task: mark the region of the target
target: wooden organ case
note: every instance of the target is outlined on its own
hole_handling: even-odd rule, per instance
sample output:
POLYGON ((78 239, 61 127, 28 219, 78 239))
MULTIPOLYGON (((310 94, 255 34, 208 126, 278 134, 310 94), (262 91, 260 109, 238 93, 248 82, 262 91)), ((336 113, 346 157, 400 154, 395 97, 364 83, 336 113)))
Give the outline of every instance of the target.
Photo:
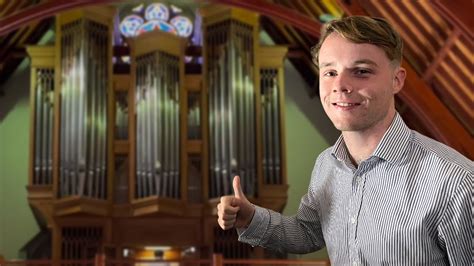
POLYGON ((220 6, 208 6, 200 10, 203 20, 202 73, 186 73, 185 53, 188 40, 168 33, 157 31, 145 33, 127 41, 130 51, 130 73, 114 73, 112 42, 114 9, 107 7, 86 8, 59 14, 56 19, 56 41, 54 46, 30 46, 27 50, 31 59, 31 134, 28 200, 40 225, 51 232, 51 258, 57 260, 90 259, 100 252, 112 258, 123 259, 125 249, 138 252, 148 246, 169 246, 177 250, 195 246, 194 258, 207 258, 212 253, 221 253, 230 258, 264 257, 264 251, 237 242, 236 230, 224 231, 219 229, 216 220, 216 206, 220 196, 232 193, 232 177, 240 174, 244 191, 253 203, 282 212, 287 198, 284 117, 284 78, 283 64, 287 47, 260 46, 258 36, 258 15, 244 10, 220 6))

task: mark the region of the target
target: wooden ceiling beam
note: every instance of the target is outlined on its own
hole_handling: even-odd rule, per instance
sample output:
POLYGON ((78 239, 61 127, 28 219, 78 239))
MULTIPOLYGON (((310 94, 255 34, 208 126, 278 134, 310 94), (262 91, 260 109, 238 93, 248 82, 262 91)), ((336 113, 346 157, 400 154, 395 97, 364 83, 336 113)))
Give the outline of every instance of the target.
POLYGON ((7 15, 5 14, 10 14, 12 13, 20 7, 24 5, 24 1, 7 1, 1 5, 0 6, 0 11, 1 9, 0 16, 0 17, 4 17, 7 15))
POLYGON ((463 32, 469 36, 471 40, 474 38, 474 34, 472 30, 474 26, 474 21, 472 13, 472 1, 456 1, 454 4, 453 1, 443 0, 436 0, 431 3, 434 8, 446 19, 454 25, 460 28, 463 32))
MULTIPOLYGON (((413 56, 419 58, 415 60, 418 62, 423 62, 422 70, 425 70, 428 66, 432 58, 426 49, 422 49, 420 43, 415 39, 410 36, 409 31, 399 31, 399 33, 405 43, 408 44, 406 47, 413 51, 413 56)), ((398 18, 398 14, 393 13, 387 9, 382 6, 383 3, 376 1, 372 1, 371 3, 378 12, 391 23, 395 26, 398 18)), ((405 25, 400 25, 400 29, 406 27, 405 25)))
POLYGON ((39 4, 25 9, 8 16, 4 17, 0 19, 0 37, 12 31, 19 29, 20 27, 37 20, 41 20, 52 16, 59 12, 82 6, 103 4, 121 2, 117 0, 50 0, 52 1, 44 2, 39 4))
MULTIPOLYGON (((297 38, 300 43, 300 46, 305 47, 309 49, 316 44, 316 40, 318 39, 313 36, 309 36, 296 27, 292 27, 291 26, 290 31, 294 32, 295 37, 297 38)), ((298 10, 306 15, 317 19, 319 17, 318 14, 313 13, 311 10, 300 1, 289 1, 290 4, 292 9, 294 9, 298 10)), ((322 23, 321 26, 322 28, 322 23)))
POLYGON ((418 44, 417 46, 423 47, 423 51, 425 51, 430 59, 436 56, 437 50, 434 46, 434 43, 428 39, 429 35, 424 32, 422 27, 418 26, 416 23, 418 21, 412 13, 417 13, 416 10, 402 10, 401 7, 405 4, 398 2, 385 1, 387 2, 379 2, 384 8, 385 10, 389 10, 395 14, 396 14, 397 22, 401 24, 400 28, 410 29, 406 31, 411 34, 408 39, 414 39, 418 44))
POLYGON ((290 26, 298 28, 303 31, 312 36, 317 37, 321 34, 320 33, 321 23, 313 18, 302 14, 295 10, 285 7, 281 5, 262 0, 211 0, 210 2, 225 4, 250 10, 261 14, 278 20, 283 21, 290 26))
MULTIPOLYGON (((53 0, 36 5, 6 17, 0 19, 0 36, 4 35, 32 21, 39 20, 49 17, 66 10, 91 5, 95 5, 122 2, 119 0, 53 0)), ((229 5, 246 9, 283 21, 291 26, 296 27, 310 35, 316 37, 320 35, 321 23, 313 18, 309 17, 289 8, 283 6, 262 0, 250 0, 246 1, 240 0, 211 0, 210 2, 221 4, 229 5)))
POLYGON ((303 5, 308 6, 306 7, 311 10, 309 11, 313 14, 317 14, 319 15, 325 13, 323 9, 319 6, 319 1, 307 0, 308 1, 304 1, 303 5))
POLYGON ((315 18, 319 17, 313 13, 307 6, 305 6, 303 2, 299 1, 289 1, 290 5, 294 8, 296 8, 300 12, 311 17, 317 17, 315 18))
POLYGON ((290 46, 289 48, 288 46, 287 58, 295 58, 302 59, 306 57, 308 57, 308 50, 302 48, 298 46, 290 46))
POLYGON ((290 43, 283 34, 279 28, 277 28, 275 24, 271 18, 265 17, 261 17, 260 19, 262 28, 269 34, 275 43, 279 44, 290 45, 290 43))
POLYGON ((276 28, 286 40, 286 42, 291 44, 292 43, 296 43, 296 41, 293 36, 289 33, 284 24, 278 21, 274 21, 273 24, 276 28))
POLYGON ((296 30, 296 28, 292 27, 286 27, 286 28, 293 38, 298 44, 300 46, 304 48, 308 51, 310 50, 310 48, 315 44, 309 44, 303 37, 301 33, 296 30))
POLYGON ((0 85, 4 83, 13 72, 27 55, 26 51, 25 46, 31 44, 36 44, 44 34, 48 30, 52 23, 52 19, 46 19, 39 23, 35 22, 12 33, 8 34, 8 38, 1 43, 0 57, 0 61, 3 61, 2 68, 0 70, 0 85))
POLYGON ((428 67, 423 74, 423 78, 427 81, 431 79, 436 70, 444 59, 453 46, 455 42, 460 36, 461 32, 458 30, 454 30, 445 43, 441 50, 440 50, 435 58, 428 67))
POLYGON ((405 9, 411 11, 411 13, 414 17, 421 25, 425 32, 429 32, 436 43, 440 44, 443 43, 445 38, 441 36, 440 31, 434 31, 432 30, 433 24, 428 22, 427 17, 426 19, 427 14, 423 12, 420 12, 420 9, 416 1, 404 1, 405 9))
POLYGON ((2 48, 0 51, 0 59, 5 60, 6 57, 8 57, 8 54, 12 48, 13 48, 19 43, 18 40, 23 36, 24 36, 27 31, 27 28, 29 27, 23 27, 17 31, 6 40, 4 41, 6 42, 2 43, 2 48))
POLYGON ((313 98, 317 96, 319 92, 318 87, 318 80, 316 74, 317 72, 313 63, 312 62, 311 57, 308 50, 296 45, 296 41, 292 39, 293 37, 288 33, 286 28, 281 22, 272 20, 271 18, 266 17, 262 17, 262 26, 265 30, 278 45, 289 45, 289 49, 287 54, 287 58, 301 75, 301 76, 308 85, 307 90, 308 97, 313 98))
POLYGON ((27 55, 26 49, 23 47, 15 47, 10 49, 7 55, 4 60, 7 61, 11 59, 25 58, 27 55))

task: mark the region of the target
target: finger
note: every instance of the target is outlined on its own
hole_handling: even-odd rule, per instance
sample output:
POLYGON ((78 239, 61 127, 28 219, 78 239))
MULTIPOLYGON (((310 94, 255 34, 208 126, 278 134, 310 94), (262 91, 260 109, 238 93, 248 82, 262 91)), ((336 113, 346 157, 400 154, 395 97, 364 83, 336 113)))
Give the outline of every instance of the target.
POLYGON ((240 208, 239 206, 227 206, 221 210, 224 212, 222 213, 227 214, 237 214, 239 212, 240 208))
POLYGON ((229 228, 230 228, 234 227, 235 223, 235 220, 232 220, 228 221, 223 221, 224 227, 229 228))
POLYGON ((238 206, 234 206, 221 203, 220 202, 217 206, 217 212, 221 214, 233 214, 237 213, 240 209, 240 207, 238 206))
POLYGON ((240 209, 239 207, 229 207, 233 209, 231 209, 217 208, 217 215, 221 217, 223 217, 227 215, 237 215, 240 209))
POLYGON ((229 215, 228 214, 224 215, 220 218, 225 221, 230 221, 234 220, 235 222, 237 215, 238 214, 233 214, 229 215))
POLYGON ((235 220, 231 221, 225 221, 221 219, 219 219, 218 222, 219 225, 222 229, 227 230, 233 228, 235 224, 235 220))
POLYGON ((224 229, 228 229, 233 228, 235 224, 235 220, 227 221, 222 220, 222 226, 224 229))
POLYGON ((240 181, 240 177, 238 176, 234 176, 233 182, 234 196, 239 199, 245 199, 246 197, 244 193, 243 192, 240 181))
POLYGON ((226 230, 226 227, 224 225, 222 220, 220 219, 218 219, 218 223, 221 228, 225 230, 226 230))

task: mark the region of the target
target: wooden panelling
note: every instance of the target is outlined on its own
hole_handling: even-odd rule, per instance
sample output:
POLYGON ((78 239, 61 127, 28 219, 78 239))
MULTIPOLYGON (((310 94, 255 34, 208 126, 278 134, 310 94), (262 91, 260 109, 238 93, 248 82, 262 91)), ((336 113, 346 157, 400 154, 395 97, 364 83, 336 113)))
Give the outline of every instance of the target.
POLYGON ((120 219, 115 222, 114 228, 114 232, 121 232, 113 235, 113 242, 120 243, 132 246, 136 245, 141 246, 146 245, 150 246, 165 245, 200 245, 202 236, 201 223, 199 219, 184 218, 182 219, 176 218, 159 217, 155 218, 146 218, 124 219, 120 219), (153 231, 149 229, 153 227, 153 231))
POLYGON ((130 145, 129 141, 123 140, 115 140, 114 145, 114 154, 116 154, 125 155, 129 153, 129 149, 130 145))
POLYGON ((433 7, 438 10, 439 13, 452 24, 461 29, 469 35, 472 40, 473 34, 474 19, 472 13, 473 1, 457 1, 455 2, 447 0, 437 0, 432 3, 433 7))

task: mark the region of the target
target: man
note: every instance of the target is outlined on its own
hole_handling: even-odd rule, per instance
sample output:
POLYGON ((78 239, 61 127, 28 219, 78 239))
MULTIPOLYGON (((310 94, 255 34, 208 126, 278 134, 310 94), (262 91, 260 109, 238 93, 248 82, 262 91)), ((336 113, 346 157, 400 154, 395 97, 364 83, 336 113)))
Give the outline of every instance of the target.
POLYGON ((472 212, 473 162, 446 146, 409 129, 395 109, 394 95, 402 89, 407 72, 400 66, 402 58, 402 39, 385 20, 365 17, 347 17, 327 24, 319 43, 312 51, 314 62, 319 67, 320 97, 325 111, 335 126, 342 134, 335 144, 320 154, 314 166, 307 194, 303 196, 297 214, 290 217, 253 205, 247 200, 241 189, 239 176, 234 178, 234 196, 223 196, 218 206, 218 223, 224 229, 237 228, 240 241, 273 249, 295 253, 309 253, 326 246, 332 265, 472 265, 472 212))

